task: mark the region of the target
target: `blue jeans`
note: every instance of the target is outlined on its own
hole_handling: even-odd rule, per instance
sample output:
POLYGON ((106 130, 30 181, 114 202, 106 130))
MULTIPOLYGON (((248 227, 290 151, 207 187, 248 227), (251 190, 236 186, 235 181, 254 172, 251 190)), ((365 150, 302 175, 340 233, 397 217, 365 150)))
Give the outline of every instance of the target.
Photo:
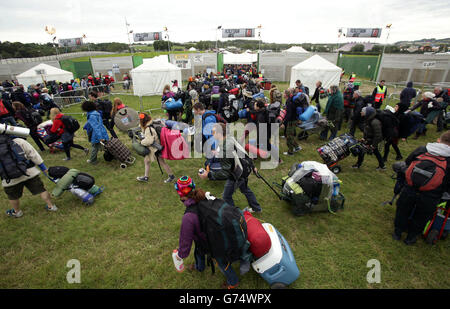
MULTIPOLYGON (((237 275, 231 266, 231 264, 226 264, 221 262, 217 260, 217 264, 216 265, 224 275, 226 277, 227 283, 228 285, 232 285, 232 286, 236 285, 239 281, 239 279, 237 275)), ((195 258, 195 265, 196 269, 200 272, 204 271, 206 265, 205 261, 206 259, 205 255, 199 254, 196 251, 195 258)))
POLYGON ((244 194, 247 199, 249 206, 255 211, 260 211, 261 207, 258 203, 254 194, 248 186, 248 179, 241 179, 237 181, 228 179, 225 184, 223 193, 222 197, 225 202, 232 206, 235 206, 232 196, 238 187, 243 195, 244 194))
POLYGON ((13 126, 17 126, 17 122, 15 121, 14 117, 10 116, 6 117, 0 119, 0 123, 9 125, 13 126))

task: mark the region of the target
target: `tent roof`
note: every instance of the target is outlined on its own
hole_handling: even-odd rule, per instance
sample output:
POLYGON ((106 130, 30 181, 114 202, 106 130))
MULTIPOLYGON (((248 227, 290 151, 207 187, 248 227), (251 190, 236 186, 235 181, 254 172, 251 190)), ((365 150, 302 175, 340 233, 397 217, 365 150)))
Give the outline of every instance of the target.
POLYGON ((309 52, 305 50, 305 49, 300 46, 292 46, 292 47, 288 49, 283 51, 283 52, 288 53, 309 53, 309 52))
POLYGON ((170 71, 181 70, 180 68, 173 64, 168 62, 168 58, 167 55, 161 55, 163 56, 159 56, 148 59, 145 59, 144 63, 130 71, 133 72, 155 71, 170 71))
POLYGON ((196 51, 197 49, 193 47, 189 48, 189 51, 196 51))
POLYGON ((223 59, 223 63, 226 64, 252 64, 253 62, 257 62, 257 54, 248 54, 250 53, 236 54, 231 53, 227 54, 224 54, 223 59))
POLYGON ((22 73, 16 76, 17 78, 32 77, 39 76, 36 72, 36 70, 45 70, 45 74, 46 76, 53 75, 64 75, 69 74, 73 76, 73 72, 63 70, 46 64, 44 63, 40 63, 42 64, 37 65, 22 73))
POLYGON ((292 67, 293 70, 306 69, 310 70, 335 71, 341 71, 342 69, 325 59, 318 55, 315 55, 303 61, 292 67))

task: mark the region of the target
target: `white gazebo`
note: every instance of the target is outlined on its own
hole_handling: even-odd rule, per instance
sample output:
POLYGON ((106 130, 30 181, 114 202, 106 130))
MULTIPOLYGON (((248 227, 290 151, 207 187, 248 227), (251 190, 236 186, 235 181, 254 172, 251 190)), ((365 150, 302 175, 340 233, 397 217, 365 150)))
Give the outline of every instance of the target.
POLYGON ((342 69, 325 59, 318 55, 315 55, 303 61, 292 67, 291 72, 290 83, 290 87, 295 87, 295 81, 300 80, 304 86, 307 86, 311 95, 314 91, 315 87, 317 81, 321 81, 324 88, 328 88, 333 85, 339 85, 340 76, 342 71, 342 69))
POLYGON ((168 62, 167 54, 149 59, 145 59, 144 63, 130 71, 133 82, 134 95, 138 96, 157 95, 161 95, 165 85, 172 85, 172 81, 177 80, 179 89, 182 87, 182 80, 181 69, 175 65, 168 62))
POLYGON ((309 53, 309 52, 300 46, 292 46, 292 47, 288 49, 283 51, 283 53, 301 53, 306 54, 304 53, 309 53))
POLYGON ((46 64, 42 63, 16 76, 18 83, 23 85, 26 90, 28 86, 46 82, 54 80, 61 83, 70 82, 74 77, 72 72, 63 70, 46 64))

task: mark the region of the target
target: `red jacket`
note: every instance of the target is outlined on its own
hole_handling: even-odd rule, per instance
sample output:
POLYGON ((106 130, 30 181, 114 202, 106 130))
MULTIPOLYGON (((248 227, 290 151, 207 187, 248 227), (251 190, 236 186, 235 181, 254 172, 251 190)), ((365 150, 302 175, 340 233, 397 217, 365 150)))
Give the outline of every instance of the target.
POLYGON ((61 119, 64 114, 60 113, 56 115, 52 126, 50 130, 51 133, 56 134, 59 136, 60 136, 64 133, 64 129, 65 127, 63 122, 62 119, 61 119))

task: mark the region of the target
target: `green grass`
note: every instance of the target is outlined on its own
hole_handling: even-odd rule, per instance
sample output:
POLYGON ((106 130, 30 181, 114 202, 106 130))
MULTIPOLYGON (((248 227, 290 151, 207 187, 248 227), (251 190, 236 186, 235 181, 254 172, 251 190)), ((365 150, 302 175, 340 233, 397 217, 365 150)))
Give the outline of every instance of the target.
MULTIPOLYGON (((219 273, 212 275, 209 269, 202 273, 176 273, 170 253, 178 246, 179 230, 184 209, 171 184, 163 184, 166 175, 161 175, 156 164, 152 165, 150 176, 151 181, 147 184, 139 183, 134 179, 144 173, 143 158, 138 156, 134 165, 121 170, 117 161, 105 162, 100 152, 98 165, 92 168, 85 163, 86 157, 78 149, 72 149, 73 160, 66 163, 62 152, 42 155, 47 166, 64 165, 90 173, 96 178, 96 184, 107 187, 91 207, 83 206, 69 191, 54 200, 59 209, 55 214, 46 212, 42 201, 26 192, 21 201, 24 216, 18 220, 0 215, 0 288, 187 288, 218 288, 225 278, 219 273), (81 284, 68 284, 66 280, 67 269, 66 264, 71 258, 81 261, 81 284)), ((272 224, 284 235, 293 250, 301 275, 291 288, 440 288, 450 285, 447 262, 450 258, 449 241, 442 241, 432 247, 421 241, 410 247, 391 239, 395 206, 381 206, 382 202, 391 199, 394 182, 390 171, 376 172, 377 161, 373 156, 367 156, 361 170, 350 169, 357 159, 351 156, 341 162, 342 171, 338 176, 342 182, 341 189, 346 198, 345 209, 337 214, 319 213, 298 217, 293 217, 289 203, 279 201, 264 183, 252 176, 249 183, 264 211, 256 217, 272 224), (368 284, 365 277, 370 269, 365 266, 369 259, 378 259, 381 264, 381 284, 368 284)), ((324 144, 315 135, 300 143, 303 149, 293 157, 283 157, 284 163, 275 170, 264 170, 260 173, 270 182, 279 182, 293 163, 309 160, 322 161, 315 149, 324 144)), ((205 161, 201 159, 168 162, 177 176, 190 175, 199 187, 207 190, 219 197, 224 183, 201 180, 195 175, 205 161)), ((430 127, 426 138, 400 143, 404 157, 418 146, 437 139, 436 127, 430 127)), ((241 278, 240 288, 251 289, 268 288, 267 283, 252 270, 241 278)), ((143 101, 145 109, 160 107, 159 97, 145 97, 143 101)), ((246 198, 238 191, 233 197, 240 208, 247 207, 246 198)), ((140 102, 132 96, 121 96, 125 104, 138 108, 140 102)), ((84 131, 80 130, 74 141, 89 147, 84 131)), ((4 212, 9 207, 5 194, 0 194, 0 201, 4 212)), ((132 141, 121 131, 118 136, 130 147, 132 141)), ((79 105, 68 108, 64 112, 81 113, 79 105)), ((42 177, 47 189, 51 191, 55 185, 42 177)), ((285 139, 280 139, 281 151, 287 151, 285 139)), ((395 152, 391 151, 388 167, 394 162, 395 152)), ((186 265, 193 262, 192 254, 185 261, 186 265)), ((83 115, 77 115, 84 124, 85 120, 83 115)), ((280 83, 280 88, 284 89, 288 85, 280 83)), ((156 117, 162 112, 155 112, 156 117)))

